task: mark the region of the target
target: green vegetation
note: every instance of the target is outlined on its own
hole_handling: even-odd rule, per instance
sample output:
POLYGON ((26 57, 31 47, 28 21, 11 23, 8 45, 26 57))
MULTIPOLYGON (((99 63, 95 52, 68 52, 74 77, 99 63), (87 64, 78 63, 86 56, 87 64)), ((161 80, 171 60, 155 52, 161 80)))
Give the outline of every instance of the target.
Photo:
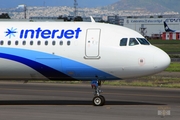
POLYGON ((134 86, 149 87, 159 87, 174 88, 180 88, 180 78, 167 78, 155 77, 149 76, 151 77, 144 77, 136 80, 136 79, 129 81, 125 80, 119 81, 107 81, 102 84, 106 85, 121 86, 134 86))
POLYGON ((152 44, 160 48, 169 54, 173 54, 171 53, 176 54, 180 54, 180 40, 149 40, 151 44, 152 44))
POLYGON ((0 19, 11 19, 8 14, 9 13, 3 13, 0 15, 0 19))
POLYGON ((165 71, 172 72, 180 72, 180 63, 178 62, 172 62, 170 65, 165 71))
MULTIPOLYGON (((109 81, 106 81, 101 84, 103 85, 120 86, 132 86, 149 87, 158 87, 175 88, 180 88, 180 78, 170 77, 151 76, 147 76, 149 77, 134 78, 136 79, 126 80, 109 81)), ((28 82, 39 83, 49 83, 66 84, 88 84, 89 86, 90 82, 88 81, 76 81, 72 82, 68 81, 30 81, 28 82)))
POLYGON ((169 54, 170 58, 180 58, 180 53, 179 55, 177 54, 169 54))

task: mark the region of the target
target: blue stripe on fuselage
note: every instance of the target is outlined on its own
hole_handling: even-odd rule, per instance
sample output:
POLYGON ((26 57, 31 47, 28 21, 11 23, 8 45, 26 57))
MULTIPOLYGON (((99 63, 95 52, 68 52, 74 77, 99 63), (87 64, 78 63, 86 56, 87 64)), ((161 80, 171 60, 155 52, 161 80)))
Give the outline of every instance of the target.
POLYGON ((0 52, 0 57, 3 58, 19 62, 28 66, 32 68, 40 73, 46 77, 51 80, 55 80, 62 79, 67 80, 65 79, 69 80, 73 80, 75 79, 71 77, 66 75, 66 74, 63 73, 52 68, 37 62, 24 58, 17 56, 7 54, 1 53, 0 52))
POLYGON ((31 50, 22 49, 12 48, 0 48, 0 57, 3 58, 19 62, 28 66, 32 68, 48 78, 53 80, 62 79, 66 79, 71 80, 76 79, 87 80, 91 80, 96 78, 96 76, 99 76, 101 80, 102 79, 119 79, 109 74, 92 67, 79 62, 62 57, 52 54, 42 52, 31 50))

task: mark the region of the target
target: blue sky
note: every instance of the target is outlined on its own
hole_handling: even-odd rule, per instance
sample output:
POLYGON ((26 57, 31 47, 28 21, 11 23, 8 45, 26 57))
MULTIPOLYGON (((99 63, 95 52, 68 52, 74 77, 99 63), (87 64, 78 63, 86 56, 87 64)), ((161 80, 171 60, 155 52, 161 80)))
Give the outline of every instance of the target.
MULTIPOLYGON (((71 6, 72 8, 74 1, 75 0, 0 0, 0 8, 11 8, 16 7, 20 4, 26 4, 28 6, 43 6, 45 4, 47 6, 71 6)), ((115 3, 116 2, 120 0, 77 0, 78 4, 78 7, 93 7, 104 6, 115 3)))

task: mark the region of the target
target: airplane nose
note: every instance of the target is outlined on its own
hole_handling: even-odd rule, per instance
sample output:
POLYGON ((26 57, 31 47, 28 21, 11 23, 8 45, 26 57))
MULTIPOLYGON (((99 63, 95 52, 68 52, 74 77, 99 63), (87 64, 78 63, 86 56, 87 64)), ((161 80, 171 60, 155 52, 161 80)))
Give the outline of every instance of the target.
POLYGON ((156 52, 154 54, 154 66, 155 72, 160 72, 166 69, 170 64, 171 60, 168 54, 163 51, 159 49, 160 50, 156 50, 156 52))

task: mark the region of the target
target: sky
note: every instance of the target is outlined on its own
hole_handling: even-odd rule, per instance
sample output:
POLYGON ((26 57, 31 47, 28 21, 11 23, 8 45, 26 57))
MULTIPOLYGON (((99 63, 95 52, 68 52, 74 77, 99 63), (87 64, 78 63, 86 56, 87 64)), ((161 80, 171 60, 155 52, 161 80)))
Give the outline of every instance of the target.
MULTIPOLYGON (((74 3, 74 0, 0 0, 0 8, 14 8, 18 6, 20 4, 24 4, 28 6, 68 6, 73 7, 74 3)), ((82 8, 85 7, 96 7, 109 5, 114 3, 120 0, 77 0, 78 4, 78 7, 82 8)))

